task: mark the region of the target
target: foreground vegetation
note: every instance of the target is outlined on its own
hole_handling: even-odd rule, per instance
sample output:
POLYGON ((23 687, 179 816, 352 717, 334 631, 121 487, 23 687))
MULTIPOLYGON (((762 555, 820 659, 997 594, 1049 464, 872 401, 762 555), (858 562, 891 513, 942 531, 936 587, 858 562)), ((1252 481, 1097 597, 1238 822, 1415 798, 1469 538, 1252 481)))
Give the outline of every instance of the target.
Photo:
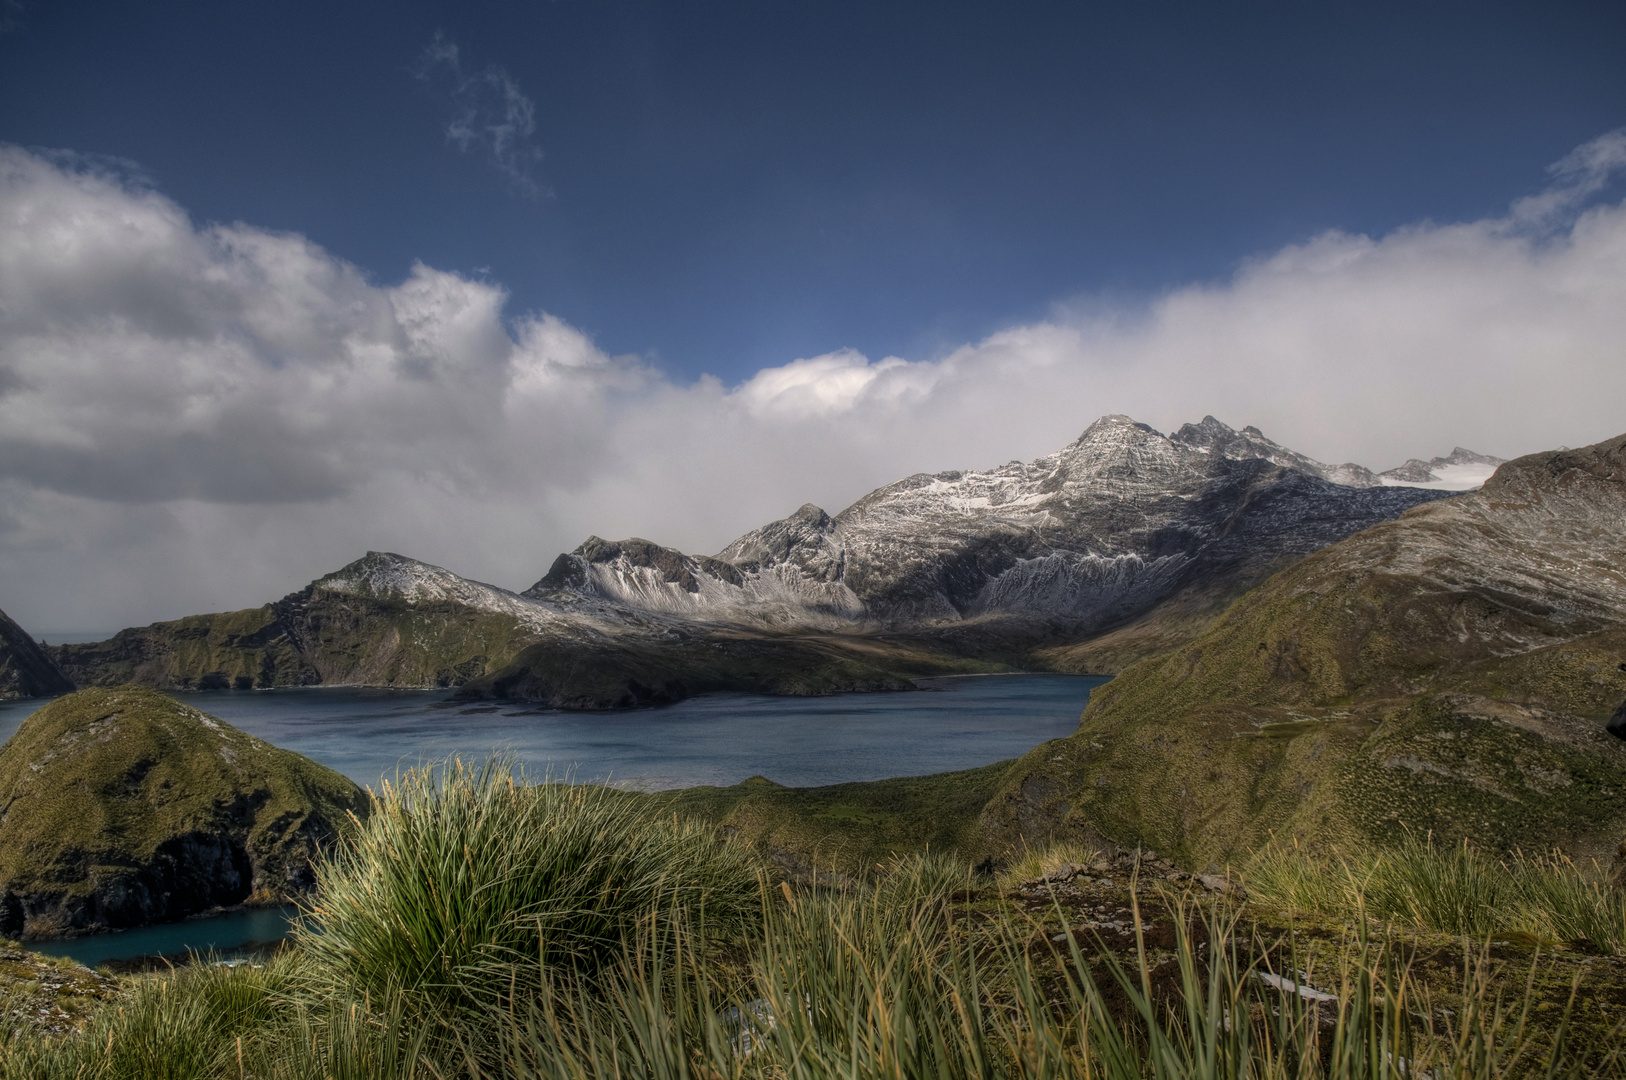
POLYGON ((1295 848, 1272 845, 1256 857, 1246 882, 1256 897, 1286 908, 1354 919, 1376 918, 1390 923, 1484 940, 1499 938, 1614 956, 1626 955, 1626 892, 1610 884, 1603 868, 1595 863, 1580 864, 1560 854, 1495 856, 1466 843, 1443 849, 1430 838, 1407 835, 1394 847, 1347 855, 1309 856, 1295 848))
POLYGON ((1384 859, 1308 859, 1290 848, 1266 853, 1245 877, 1253 898, 1125 856, 1111 862, 1080 848, 1024 853, 1001 880, 978 878, 953 856, 920 854, 896 858, 839 888, 795 886, 762 873, 745 849, 653 800, 604 788, 516 782, 503 762, 472 769, 457 765, 409 775, 381 801, 345 854, 320 868, 321 889, 288 951, 257 967, 200 964, 126 982, 121 998, 90 1010, 75 1032, 52 1035, 18 1022, 0 1029, 0 1077, 321 1080, 361 1077, 663 1078, 988 1077, 1188 1078, 1626 1076, 1617 1040, 1626 1007, 1619 897, 1577 868, 1552 859, 1500 862, 1419 842, 1384 859), (1514 919, 1527 937, 1511 943, 1501 920, 1514 919))

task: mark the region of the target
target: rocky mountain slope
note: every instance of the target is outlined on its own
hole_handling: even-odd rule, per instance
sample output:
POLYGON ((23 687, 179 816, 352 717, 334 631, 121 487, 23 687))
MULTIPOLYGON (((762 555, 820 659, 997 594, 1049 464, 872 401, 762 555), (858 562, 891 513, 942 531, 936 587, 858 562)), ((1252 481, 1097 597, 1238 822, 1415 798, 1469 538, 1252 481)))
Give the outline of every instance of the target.
POLYGON ((296 754, 276 748, 208 715, 147 688, 81 691, 50 703, 29 717, 0 751, 0 935, 27 940, 174 920, 215 907, 251 902, 276 902, 312 886, 309 860, 318 847, 333 841, 352 813, 365 814, 369 804, 364 793, 343 776, 296 754))
POLYGON ((1153 847, 1198 864, 1235 857, 1274 836, 1312 844, 1349 846, 1383 841, 1403 826, 1454 842, 1465 837, 1492 847, 1557 845, 1608 861, 1626 826, 1626 743, 1607 735, 1602 722, 1626 700, 1626 435, 1588 448, 1531 455, 1502 465, 1478 493, 1419 507, 1305 558, 1242 598, 1210 630, 1183 648, 1133 666, 1093 695, 1077 734, 1028 754, 984 814, 996 837, 1059 833, 1153 847))
POLYGON ((325 683, 464 686, 466 691, 582 709, 656 703, 715 688, 808 693, 907 686, 911 675, 1008 668, 1104 671, 1193 636, 1233 597, 1284 564, 1443 493, 1389 485, 1358 465, 1323 466, 1268 440, 1253 427, 1237 432, 1209 417, 1168 437, 1122 416, 1108 416, 1056 454, 984 471, 916 475, 873 492, 834 517, 811 505, 736 540, 716 556, 693 556, 643 540, 587 540, 523 593, 506 592, 400 556, 375 553, 272 605, 124 631, 108 642, 57 647, 51 656, 79 684, 110 684, 133 679, 162 686, 262 686, 325 683))
POLYGON ((749 625, 930 630, 992 620, 1035 624, 1040 633, 1091 633, 1122 622, 1197 579, 1231 577, 1277 560, 1297 557, 1431 497, 1411 489, 1389 490, 1358 466, 1326 467, 1276 445, 1251 428, 1239 434, 1210 417, 1167 437, 1124 416, 1108 416, 1091 425, 1077 441, 1054 455, 984 471, 916 475, 871 493, 833 518, 815 506, 747 534, 713 557, 693 557, 643 541, 606 542, 595 537, 559 561, 526 595, 547 602, 571 593, 647 610, 749 625), (1331 481, 1332 476, 1359 481, 1358 491, 1331 481))
POLYGON ((69 679, 31 636, 0 610, 0 700, 54 695, 71 691, 73 687, 69 679))

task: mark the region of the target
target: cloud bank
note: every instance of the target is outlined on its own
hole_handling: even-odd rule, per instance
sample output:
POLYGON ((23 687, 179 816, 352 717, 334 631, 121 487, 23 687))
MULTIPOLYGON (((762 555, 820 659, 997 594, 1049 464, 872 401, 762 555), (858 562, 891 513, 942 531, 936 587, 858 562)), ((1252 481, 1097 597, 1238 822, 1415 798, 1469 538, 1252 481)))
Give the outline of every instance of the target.
POLYGON ((0 147, 0 605, 33 630, 97 630, 272 599, 374 547, 404 552, 509 587, 525 587, 585 535, 637 535, 704 552, 811 499, 834 512, 873 487, 915 471, 981 467, 1056 450, 1103 412, 1125 412, 1165 430, 1210 413, 1320 458, 1384 468, 1461 446, 1505 456, 1610 437, 1626 429, 1626 207, 1603 196, 1626 165, 1626 132, 1610 132, 1554 166, 1551 184, 1492 220, 1415 224, 1378 238, 1333 231, 1243 263, 1228 280, 1188 285, 1133 306, 1081 301, 934 358, 867 357, 849 348, 785 362, 730 388, 711 378, 680 385, 636 357, 607 356, 585 332, 545 313, 507 313, 501 285, 417 265, 405 281, 385 286, 305 237, 238 224, 199 226, 174 202, 120 170, 0 147))

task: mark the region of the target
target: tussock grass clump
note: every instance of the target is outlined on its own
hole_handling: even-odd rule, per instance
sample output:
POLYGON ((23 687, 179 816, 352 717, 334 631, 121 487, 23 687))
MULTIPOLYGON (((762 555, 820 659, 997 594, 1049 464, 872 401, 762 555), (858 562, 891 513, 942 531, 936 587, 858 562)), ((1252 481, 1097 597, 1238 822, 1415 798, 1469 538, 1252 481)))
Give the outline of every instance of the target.
POLYGON ((135 979, 132 991, 114 1005, 104 1008, 82 1032, 60 1039, 29 1039, 16 1032, 0 1038, 0 1080, 53 1080, 58 1077, 80 1080, 204 1080, 239 1075, 238 1060, 251 1063, 262 1053, 265 1036, 288 1007, 298 959, 284 956, 263 966, 224 967, 201 961, 165 975, 135 979))
POLYGON ((1043 877, 1068 864, 1088 866, 1100 855, 1099 851, 1086 845, 1064 841, 1058 841, 1042 847, 1023 845, 998 876, 999 883, 1006 886, 1043 877))
MULTIPOLYGON (((411 774, 389 788, 353 846, 321 872, 324 892, 300 925, 295 948, 262 968, 196 966, 138 981, 75 1035, 0 1034, 0 1079, 355 1080, 366 1077, 484 1080, 861 1080, 1061 1080, 1490 1080, 1625 1077, 1616 1033, 1599 1038, 1598 1016, 1589 1016, 1585 1046, 1571 1040, 1573 1005, 1541 988, 1542 960, 1513 975, 1485 949, 1466 946, 1442 968, 1393 934, 1309 935, 1252 921, 1247 905, 1175 894, 1163 884, 1112 894, 1132 911, 1130 931, 1088 916, 1105 892, 1023 901, 973 884, 970 868, 947 853, 901 857, 838 889, 764 888, 740 852, 705 831, 647 810, 651 803, 611 789, 519 782, 502 760, 411 774)), ((1345 862, 1325 881, 1282 853, 1261 862, 1249 887, 1324 905, 1367 897, 1436 919, 1479 917, 1476 897, 1518 871, 1470 853, 1432 851, 1425 845, 1382 866, 1345 862), (1405 858, 1438 862, 1430 892, 1405 858)), ((1543 896, 1572 897, 1548 860, 1543 896)))
POLYGON ((1375 918, 1423 929, 1484 939, 1493 935, 1523 934, 1544 942, 1573 945, 1616 955, 1626 954, 1626 894, 1609 887, 1602 867, 1578 864, 1561 854, 1494 856, 1465 843, 1454 846, 1438 846, 1431 837, 1407 836, 1392 848, 1354 854, 1312 855, 1291 845, 1273 844, 1256 856, 1246 876, 1247 887, 1255 898, 1287 908, 1348 918, 1375 918))
POLYGON ((952 853, 927 851, 895 856, 877 867, 879 874, 873 887, 879 903, 897 910, 909 910, 922 902, 929 903, 941 898, 973 888, 980 880, 985 882, 964 859, 952 853))
POLYGON ((1266 941, 1216 910, 1181 909, 1173 951, 1104 956, 1071 930, 1045 936, 1054 948, 1033 948, 1030 927, 1019 916, 997 919, 984 935, 959 932, 939 896, 922 895, 902 913, 870 894, 799 895, 769 913, 748 980, 729 991, 681 956, 627 953, 607 970, 605 997, 554 994, 511 1016, 502 1033, 499 1075, 515 1078, 671 1077, 675 1080, 759 1077, 779 1080, 974 1078, 1131 1080, 1388 1080, 1621 1076, 1619 1057, 1591 1048, 1579 1055, 1566 1047, 1567 1013, 1535 1025, 1529 998, 1505 1000, 1492 990, 1484 957, 1471 959, 1449 1010, 1441 1010, 1388 948, 1365 940, 1323 971, 1286 941, 1266 941))
POLYGON ((196 968, 150 983, 129 1006, 65 1041, 0 1044, 0 1077, 38 1080, 166 1077, 279 1080, 358 1080, 362 1077, 737 1080, 1008 1078, 1015 1080, 1376 1080, 1622 1077, 1621 1060, 1607 1045, 1568 1046, 1569 1010, 1534 1019, 1545 1003, 1497 992, 1485 956, 1471 954, 1446 1007, 1418 982, 1397 949, 1365 939, 1321 965, 1289 939, 1269 938, 1242 924, 1234 906, 1190 907, 1173 897, 1173 946, 1102 954, 1088 935, 1006 908, 971 921, 939 886, 926 884, 910 897, 865 886, 842 892, 784 892, 763 911, 755 943, 728 962, 692 946, 705 937, 680 913, 663 929, 650 917, 601 959, 590 980, 545 971, 535 993, 493 997, 470 1024, 428 1039, 409 995, 344 995, 337 986, 320 995, 289 972, 312 959, 296 954, 261 971, 196 968))
POLYGON ((295 926, 294 939, 327 984, 380 1002, 402 994, 444 1018, 492 1007, 498 998, 541 989, 544 971, 591 975, 643 924, 701 926, 712 937, 727 937, 756 922, 761 902, 757 871, 745 853, 707 828, 651 812, 637 797, 605 787, 557 782, 526 783, 505 760, 493 759, 475 768, 455 760, 435 769, 411 771, 387 788, 350 846, 317 870, 318 897, 295 926))

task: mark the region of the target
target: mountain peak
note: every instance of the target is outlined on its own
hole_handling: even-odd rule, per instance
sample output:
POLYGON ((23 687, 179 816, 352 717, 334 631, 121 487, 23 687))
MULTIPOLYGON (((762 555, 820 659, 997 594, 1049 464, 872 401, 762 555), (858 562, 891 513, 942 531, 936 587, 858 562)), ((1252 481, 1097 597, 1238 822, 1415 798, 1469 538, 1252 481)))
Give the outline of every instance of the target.
POLYGON ((466 600, 470 597, 503 591, 462 577, 444 568, 392 552, 369 551, 361 558, 317 580, 313 585, 327 591, 417 602, 453 599, 466 600))
POLYGON ((1170 437, 1172 441, 1189 448, 1235 460, 1260 459, 1345 486, 1360 487, 1378 487, 1382 482, 1366 468, 1352 463, 1329 465, 1315 460, 1281 445, 1268 438, 1258 426, 1248 425, 1237 431, 1210 415, 1198 424, 1185 424, 1170 437))
POLYGON ((830 524, 830 517, 823 509, 812 503, 805 503, 793 514, 787 519, 788 521, 812 526, 821 530, 830 524))
POLYGON ((1074 442, 1074 446, 1105 439, 1120 441, 1137 433, 1142 437, 1149 435, 1162 439, 1162 435, 1149 426, 1123 414, 1106 414, 1091 423, 1074 442))
POLYGON ((1423 486, 1446 490, 1470 490, 1480 487, 1502 463, 1503 459, 1477 453, 1457 445, 1448 456, 1434 458, 1426 462, 1416 458, 1409 459, 1401 465, 1378 475, 1382 483, 1394 485, 1423 486))

